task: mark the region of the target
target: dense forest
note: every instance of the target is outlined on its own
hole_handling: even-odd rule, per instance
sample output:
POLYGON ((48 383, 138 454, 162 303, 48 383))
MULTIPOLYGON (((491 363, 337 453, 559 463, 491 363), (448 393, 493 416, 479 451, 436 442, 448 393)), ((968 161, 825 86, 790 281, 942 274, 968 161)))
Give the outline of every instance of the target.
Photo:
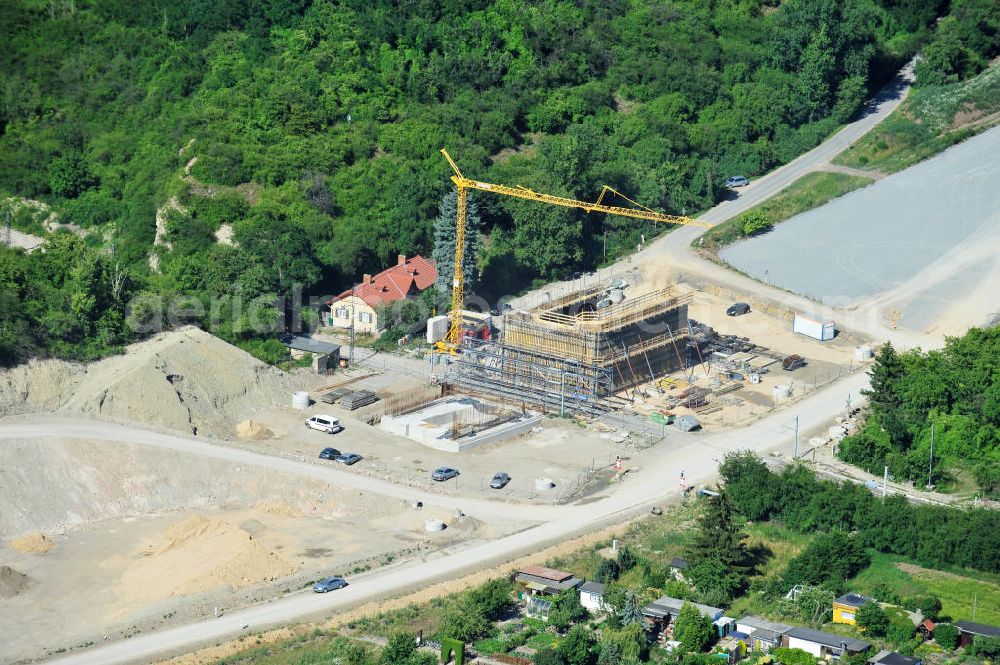
MULTIPOLYGON (((42 201, 86 234, 82 243, 61 238, 42 254, 0 253, 0 362, 11 363, 37 353, 84 359, 105 353, 134 337, 135 324, 156 314, 158 298, 188 297, 203 303, 180 317, 200 322, 211 298, 286 295, 298 284, 309 294, 337 293, 363 273, 391 265, 397 253, 433 252, 433 222, 449 186, 450 170, 437 151, 446 145, 469 175, 587 200, 606 182, 652 209, 692 215, 718 201, 726 175, 759 174, 807 150, 862 109, 865 98, 931 39, 936 55, 920 76, 933 83, 971 75, 997 51, 996 4, 983 0, 756 0, 592 1, 462 0, 426 2, 272 0, 220 1, 13 0, 1 4, 0 194, 42 201), (233 245, 217 242, 215 233, 231 224, 233 245), (944 15, 947 34, 934 34, 937 18, 944 15), (164 229, 156 248, 158 209, 164 229), (138 295, 144 307, 125 308, 138 295)), ((516 200, 476 197, 482 221, 477 264, 482 292, 491 298, 613 258, 653 231, 635 220, 606 219, 516 200)), ((17 198, 4 204, 14 225, 38 233, 42 220, 17 198)), ((218 333, 241 344, 254 341, 234 316, 218 333)))
POLYGON ((985 330, 974 328, 962 337, 948 339, 944 349, 926 352, 915 350, 899 353, 888 343, 881 347, 871 371, 870 412, 861 432, 844 440, 839 447, 839 458, 879 474, 886 465, 897 480, 914 480, 921 486, 927 483, 954 485, 959 473, 971 474, 980 488, 988 494, 1000 493, 1000 327, 985 330))

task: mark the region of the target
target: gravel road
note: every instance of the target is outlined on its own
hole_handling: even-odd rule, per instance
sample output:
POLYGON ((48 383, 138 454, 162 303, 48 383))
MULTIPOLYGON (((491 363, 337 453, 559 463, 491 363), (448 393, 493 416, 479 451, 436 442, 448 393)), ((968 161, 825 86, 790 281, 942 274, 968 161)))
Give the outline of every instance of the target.
MULTIPOLYGON (((418 560, 384 568, 352 578, 350 587, 332 594, 295 593, 227 615, 140 635, 131 639, 55 658, 50 662, 68 665, 88 665, 144 662, 275 625, 325 615, 365 602, 396 595, 491 565, 499 565, 520 555, 645 510, 653 504, 668 502, 674 494, 681 470, 692 484, 711 483, 715 478, 717 461, 728 451, 747 448, 763 453, 775 450, 790 451, 792 434, 788 423, 798 414, 801 431, 827 426, 830 416, 842 409, 848 393, 856 397, 868 378, 860 372, 811 395, 787 411, 770 416, 747 427, 717 434, 672 435, 660 447, 662 454, 647 464, 606 498, 585 505, 547 506, 495 504, 488 501, 420 496, 427 504, 461 508, 472 517, 483 518, 499 515, 509 518, 542 521, 539 525, 483 545, 460 546, 418 560)), ((412 490, 298 462, 256 454, 209 443, 101 422, 68 422, 55 418, 0 424, 0 441, 38 437, 81 438, 114 441, 122 440, 199 455, 331 480, 350 486, 361 483, 372 492, 405 499, 419 498, 412 490)))

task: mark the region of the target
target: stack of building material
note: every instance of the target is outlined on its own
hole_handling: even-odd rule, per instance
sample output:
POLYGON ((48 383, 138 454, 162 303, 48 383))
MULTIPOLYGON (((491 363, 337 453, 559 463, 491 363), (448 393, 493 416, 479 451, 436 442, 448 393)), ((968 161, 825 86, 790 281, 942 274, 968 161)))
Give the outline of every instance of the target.
POLYGON ((376 393, 369 390, 359 390, 361 391, 352 392, 345 395, 340 399, 340 404, 350 410, 355 410, 364 406, 370 405, 379 399, 376 393))
POLYGON ((350 389, 344 388, 339 388, 328 392, 320 396, 321 401, 328 404, 334 404, 344 396, 351 392, 350 389))

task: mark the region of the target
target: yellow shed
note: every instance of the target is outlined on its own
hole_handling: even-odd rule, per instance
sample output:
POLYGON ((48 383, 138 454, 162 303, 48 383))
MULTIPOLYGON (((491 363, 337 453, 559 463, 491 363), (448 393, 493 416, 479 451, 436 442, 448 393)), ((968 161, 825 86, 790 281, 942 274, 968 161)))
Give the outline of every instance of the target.
POLYGON ((856 625, 856 614, 858 609, 864 604, 872 600, 860 594, 848 593, 833 601, 832 607, 833 613, 833 622, 838 623, 852 625, 856 625))

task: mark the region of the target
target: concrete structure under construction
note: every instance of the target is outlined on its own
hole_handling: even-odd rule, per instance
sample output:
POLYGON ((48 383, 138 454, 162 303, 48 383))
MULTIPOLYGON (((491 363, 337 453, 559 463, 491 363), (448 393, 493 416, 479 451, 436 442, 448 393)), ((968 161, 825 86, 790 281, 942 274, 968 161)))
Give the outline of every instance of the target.
POLYGON ((624 289, 610 283, 603 283, 568 294, 529 311, 511 309, 503 317, 499 338, 492 340, 463 339, 461 352, 449 377, 450 382, 466 390, 484 393, 500 399, 535 405, 557 412, 601 413, 615 406, 615 394, 684 366, 689 330, 687 308, 691 300, 690 292, 675 286, 627 297, 624 289))
POLYGON ((541 417, 538 413, 520 410, 461 395, 452 395, 391 415, 382 415, 379 426, 382 430, 409 438, 431 448, 447 452, 458 452, 528 431, 540 421, 541 417))

